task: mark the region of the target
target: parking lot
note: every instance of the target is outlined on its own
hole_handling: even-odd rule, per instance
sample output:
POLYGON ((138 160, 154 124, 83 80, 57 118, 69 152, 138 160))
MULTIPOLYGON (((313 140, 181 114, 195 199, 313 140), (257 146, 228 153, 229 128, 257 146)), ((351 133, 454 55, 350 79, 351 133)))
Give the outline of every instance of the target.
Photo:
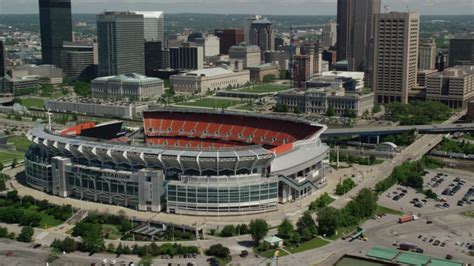
POLYGON ((407 213, 419 214, 419 215, 445 209, 454 209, 474 204, 474 182, 472 182, 472 177, 465 176, 458 174, 447 173, 440 170, 428 171, 424 177, 424 189, 430 189, 437 194, 440 200, 438 201, 431 199, 411 188, 395 185, 379 197, 379 204, 407 213))

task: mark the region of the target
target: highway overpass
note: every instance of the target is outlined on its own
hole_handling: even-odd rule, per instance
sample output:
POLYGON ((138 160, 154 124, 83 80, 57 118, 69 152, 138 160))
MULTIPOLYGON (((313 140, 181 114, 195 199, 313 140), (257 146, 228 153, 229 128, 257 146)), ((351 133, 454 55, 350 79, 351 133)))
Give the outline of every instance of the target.
POLYGON ((414 130, 421 134, 438 134, 459 132, 474 131, 474 123, 466 123, 462 124, 449 124, 427 125, 396 126, 390 127, 371 127, 349 128, 345 128, 329 129, 322 134, 322 137, 349 136, 373 137, 387 135, 398 134, 409 131, 414 130))

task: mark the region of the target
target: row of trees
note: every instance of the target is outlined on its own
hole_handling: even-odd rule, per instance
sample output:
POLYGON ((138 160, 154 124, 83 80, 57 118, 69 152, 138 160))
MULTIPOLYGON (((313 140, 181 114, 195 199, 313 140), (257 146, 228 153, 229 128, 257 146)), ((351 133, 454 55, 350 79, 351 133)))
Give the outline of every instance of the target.
POLYGON ((440 145, 438 149, 443 151, 457 153, 470 154, 474 154, 474 144, 472 144, 464 140, 462 141, 456 141, 445 138, 444 138, 440 145))
POLYGON ((345 179, 341 182, 338 183, 336 187, 336 192, 334 192, 338 195, 343 195, 349 191, 356 186, 356 183, 351 179, 353 178, 349 178, 345 179))
POLYGON ((116 246, 110 243, 106 247, 103 242, 100 246, 95 246, 91 247, 84 238, 82 242, 77 241, 67 236, 63 241, 55 239, 51 245, 52 248, 69 253, 74 251, 91 252, 104 252, 113 253, 117 255, 128 254, 133 254, 141 257, 146 256, 151 256, 168 255, 172 256, 184 254, 190 254, 194 253, 199 254, 199 249, 194 246, 183 246, 180 244, 165 243, 159 246, 154 242, 148 245, 144 245, 140 246, 136 244, 134 246, 130 247, 121 243, 116 246))
POLYGON ((356 225, 375 214, 377 207, 377 195, 367 188, 364 188, 359 192, 357 196, 342 209, 336 209, 332 207, 325 207, 318 212, 317 223, 318 221, 318 234, 325 236, 331 236, 337 233, 336 232, 337 228, 356 225))
POLYGON ((229 237, 239 235, 249 234, 249 227, 245 224, 240 224, 236 226, 232 225, 228 225, 224 226, 224 227, 219 234, 222 237, 229 237))
MULTIPOLYGON (((354 164, 352 163, 363 165, 373 165, 377 163, 377 160, 375 155, 371 154, 371 155, 367 157, 363 157, 355 156, 347 152, 340 152, 339 155, 339 161, 342 162, 346 162, 350 164, 354 164)), ((336 151, 331 151, 330 154, 330 161, 332 162, 336 162, 338 158, 337 159, 337 155, 336 151)))
POLYGON ((446 105, 438 102, 428 101, 418 101, 411 103, 407 104, 403 104, 399 102, 395 102, 391 103, 385 105, 386 117, 394 121, 400 121, 400 125, 420 125, 448 119, 451 114, 451 109, 446 105))

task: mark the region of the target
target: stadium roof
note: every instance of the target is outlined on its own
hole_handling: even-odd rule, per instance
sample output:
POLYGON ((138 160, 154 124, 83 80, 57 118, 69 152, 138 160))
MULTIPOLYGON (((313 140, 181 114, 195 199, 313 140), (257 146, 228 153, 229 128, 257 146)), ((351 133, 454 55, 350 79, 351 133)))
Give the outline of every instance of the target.
POLYGON ((452 261, 448 260, 440 259, 433 258, 429 264, 427 265, 432 266, 462 266, 463 264, 462 262, 452 261))
POLYGON ((430 257, 414 253, 408 252, 401 252, 397 258, 396 259, 397 262, 405 264, 414 265, 425 265, 430 261, 430 257))
POLYGON ((392 260, 396 257, 399 252, 398 250, 390 248, 374 247, 367 253, 367 256, 391 261, 392 260))

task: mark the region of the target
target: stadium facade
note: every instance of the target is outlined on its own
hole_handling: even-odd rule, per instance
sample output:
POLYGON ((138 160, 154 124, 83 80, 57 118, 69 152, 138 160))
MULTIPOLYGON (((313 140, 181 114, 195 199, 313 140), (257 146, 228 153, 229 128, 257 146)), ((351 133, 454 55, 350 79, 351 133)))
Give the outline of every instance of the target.
POLYGON ((27 135, 34 143, 25 155, 26 181, 31 187, 54 195, 129 207, 137 210, 194 215, 239 215, 277 210, 278 204, 300 199, 309 195, 325 184, 325 168, 327 167, 329 148, 318 138, 327 127, 302 120, 239 113, 202 111, 198 113, 181 110, 144 111, 144 128, 127 134, 121 131, 121 122, 111 122, 103 124, 86 123, 59 131, 38 127, 31 130, 27 135))

